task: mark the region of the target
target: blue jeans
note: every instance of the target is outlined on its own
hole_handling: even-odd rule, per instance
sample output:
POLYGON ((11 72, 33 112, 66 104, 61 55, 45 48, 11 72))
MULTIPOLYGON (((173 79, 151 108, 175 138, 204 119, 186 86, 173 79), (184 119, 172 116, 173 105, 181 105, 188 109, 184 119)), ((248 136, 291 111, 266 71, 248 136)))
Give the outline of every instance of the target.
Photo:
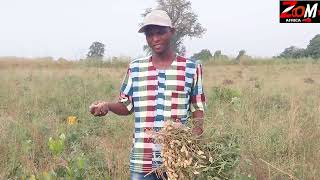
POLYGON ((150 175, 144 176, 148 173, 144 173, 132 172, 131 170, 130 180, 162 180, 162 179, 160 176, 159 179, 155 173, 148 174, 150 175))

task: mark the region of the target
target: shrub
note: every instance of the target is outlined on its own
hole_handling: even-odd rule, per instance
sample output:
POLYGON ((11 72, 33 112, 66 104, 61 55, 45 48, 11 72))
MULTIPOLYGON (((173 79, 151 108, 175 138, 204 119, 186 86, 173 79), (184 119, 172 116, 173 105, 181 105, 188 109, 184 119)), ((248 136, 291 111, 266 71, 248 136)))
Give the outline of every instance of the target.
POLYGON ((239 97, 241 96, 240 91, 225 87, 213 87, 211 91, 211 100, 214 101, 229 103, 232 101, 232 98, 239 97))

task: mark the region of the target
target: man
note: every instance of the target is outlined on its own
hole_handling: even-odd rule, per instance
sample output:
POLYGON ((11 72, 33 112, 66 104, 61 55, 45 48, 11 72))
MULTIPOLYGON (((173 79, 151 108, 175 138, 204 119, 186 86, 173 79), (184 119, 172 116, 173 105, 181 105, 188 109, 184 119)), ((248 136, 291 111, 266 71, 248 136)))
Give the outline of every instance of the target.
POLYGON ((200 136, 203 132, 204 105, 205 99, 202 84, 202 66, 194 61, 176 55, 171 44, 175 31, 170 19, 166 12, 161 10, 154 10, 146 16, 139 32, 145 34, 148 45, 152 50, 152 54, 150 57, 138 59, 131 62, 128 69, 121 88, 119 102, 115 103, 100 101, 93 103, 90 107, 91 113, 96 116, 104 116, 110 111, 119 115, 128 115, 135 112, 135 120, 134 143, 130 157, 130 163, 131 179, 157 179, 155 174, 144 176, 161 165, 162 161, 160 154, 161 147, 152 140, 150 133, 146 133, 147 130, 159 131, 164 126, 164 121, 172 119, 185 125, 191 111, 194 123, 192 131, 195 136, 200 136))

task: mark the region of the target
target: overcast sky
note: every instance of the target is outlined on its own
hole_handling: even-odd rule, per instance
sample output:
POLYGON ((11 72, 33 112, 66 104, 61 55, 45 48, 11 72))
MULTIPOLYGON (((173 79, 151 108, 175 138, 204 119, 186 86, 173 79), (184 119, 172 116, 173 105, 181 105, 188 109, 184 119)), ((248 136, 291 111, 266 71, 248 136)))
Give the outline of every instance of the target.
MULTIPOLYGON (((42 56, 63 57, 73 59, 84 58, 92 41, 100 41, 106 45, 106 56, 127 56, 136 57, 144 55, 142 47, 145 43, 144 35, 137 33, 138 25, 142 20, 141 14, 147 7, 155 7, 155 0, 0 0, 0 56, 38 57, 42 56)), ((293 45, 304 48, 315 35, 320 33, 320 24, 279 24, 279 0, 269 0, 265 1, 249 0, 235 1, 191 0, 193 10, 199 15, 199 22, 208 30, 202 39, 186 39, 187 55, 191 55, 203 49, 208 49, 212 51, 221 50, 223 54, 236 56, 239 50, 245 49, 250 56, 269 57, 280 54, 287 47, 293 45)))

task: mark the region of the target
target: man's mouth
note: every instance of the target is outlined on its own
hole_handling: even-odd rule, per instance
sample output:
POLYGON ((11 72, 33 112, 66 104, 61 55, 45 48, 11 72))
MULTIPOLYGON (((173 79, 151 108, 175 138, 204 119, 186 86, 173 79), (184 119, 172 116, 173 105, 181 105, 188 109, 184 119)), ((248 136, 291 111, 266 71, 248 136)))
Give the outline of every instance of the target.
POLYGON ((158 44, 153 46, 155 47, 154 48, 158 49, 161 48, 162 45, 158 44))

